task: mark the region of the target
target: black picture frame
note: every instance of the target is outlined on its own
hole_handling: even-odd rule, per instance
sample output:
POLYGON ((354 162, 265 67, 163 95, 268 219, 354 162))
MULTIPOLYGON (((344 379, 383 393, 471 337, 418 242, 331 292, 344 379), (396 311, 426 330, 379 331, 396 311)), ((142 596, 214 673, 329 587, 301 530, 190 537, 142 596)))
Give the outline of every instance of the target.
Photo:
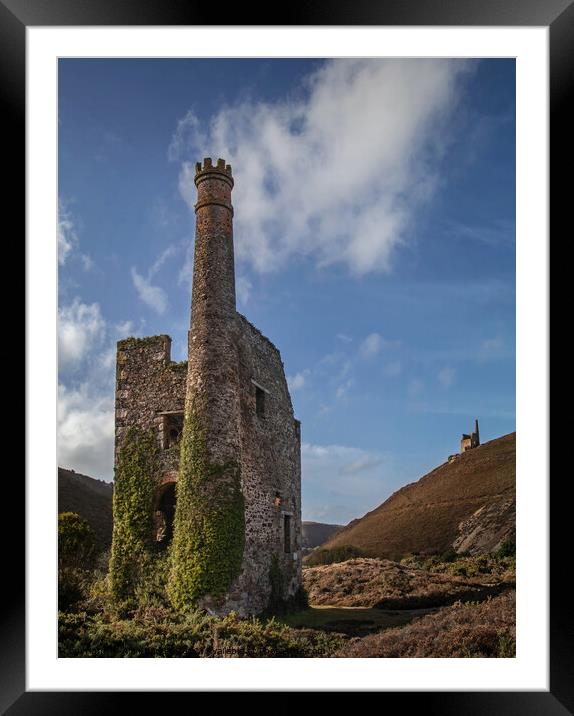
MULTIPOLYGON (((574 0, 394 0, 387 2, 338 2, 318 0, 314 2, 284 4, 277 19, 264 14, 256 5, 238 4, 225 9, 226 25, 266 25, 509 26, 548 26, 550 41, 550 148, 551 182, 550 211, 552 227, 567 226, 565 213, 571 202, 571 181, 560 181, 560 177, 569 175, 572 153, 568 151, 574 118, 567 101, 573 87, 574 69, 574 0)), ((5 186, 5 203, 20 220, 25 218, 25 148, 26 26, 152 25, 220 25, 221 8, 185 0, 0 0, 0 87, 3 104, 4 137, 10 137, 4 148, 4 173, 12 180, 5 186)), ((544 692, 409 692, 376 694, 386 707, 397 697, 401 708, 422 708, 425 713, 454 714, 554 715, 574 713, 574 666, 571 594, 560 551, 551 553, 550 668, 550 691, 544 692)), ((24 529, 13 529, 10 549, 4 550, 5 606, 0 612, 0 712, 15 716, 26 714, 97 714, 135 709, 136 692, 29 692, 25 685, 25 564, 24 529)), ((12 515, 22 518, 13 524, 24 526, 25 480, 7 479, 4 486, 12 515)), ((551 541, 553 545, 569 544, 569 520, 557 518, 559 491, 551 492, 551 541)), ((165 701, 167 694, 145 693, 146 708, 159 708, 159 697, 165 701)), ((279 708, 286 711, 297 694, 283 693, 279 708)), ((250 694, 234 694, 235 709, 242 706, 236 698, 250 699, 250 694)), ((189 711, 195 695, 189 695, 189 711)))

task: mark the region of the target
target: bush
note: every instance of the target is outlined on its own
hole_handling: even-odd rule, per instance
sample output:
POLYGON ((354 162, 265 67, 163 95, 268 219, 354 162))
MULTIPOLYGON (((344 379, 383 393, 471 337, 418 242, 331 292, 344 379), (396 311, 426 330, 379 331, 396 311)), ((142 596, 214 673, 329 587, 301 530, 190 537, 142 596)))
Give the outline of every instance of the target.
POLYGON ((336 655, 338 657, 385 658, 511 658, 515 656, 516 646, 515 611, 515 591, 510 591, 480 603, 475 602, 463 604, 459 602, 435 613, 414 620, 404 627, 388 629, 361 639, 354 639, 346 643, 336 655))
POLYGON ((439 561, 445 563, 449 563, 454 562, 458 557, 458 553, 453 549, 451 548, 447 550, 440 556, 439 561))
POLYGON ((89 570, 93 568, 97 555, 97 548, 95 535, 87 520, 72 512, 59 513, 58 520, 58 564, 60 569, 72 569, 89 570))
POLYGON ((166 611, 160 620, 156 614, 130 620, 107 620, 101 615, 91 616, 84 612, 77 614, 59 614, 59 657, 188 657, 323 657, 332 655, 342 644, 342 639, 336 635, 329 635, 311 630, 295 630, 272 620, 264 621, 254 618, 241 620, 233 613, 222 619, 210 616, 200 611, 190 611, 184 615, 166 611))
POLYGON ((516 547, 514 538, 507 538, 501 545, 498 550, 494 553, 497 558, 515 557, 516 553, 516 547))
POLYGON ((370 555, 360 549, 351 545, 343 545, 341 546, 327 549, 323 548, 316 549, 304 559, 305 566, 313 566, 326 565, 340 562, 359 557, 366 557, 370 555))
POLYGON ((75 608, 84 597, 91 577, 90 571, 94 567, 97 556, 97 549, 95 535, 88 522, 76 513, 68 512, 58 514, 58 601, 60 610, 67 611, 75 608))

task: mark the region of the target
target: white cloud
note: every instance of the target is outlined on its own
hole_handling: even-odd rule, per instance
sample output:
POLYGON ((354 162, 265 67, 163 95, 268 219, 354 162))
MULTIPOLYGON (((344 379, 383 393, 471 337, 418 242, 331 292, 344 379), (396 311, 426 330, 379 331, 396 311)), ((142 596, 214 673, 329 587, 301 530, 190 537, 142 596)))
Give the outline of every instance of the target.
POLYGON ((348 379, 343 383, 338 386, 336 392, 336 398, 339 399, 343 398, 347 394, 354 383, 353 379, 348 379))
POLYGON ((443 387, 448 388, 454 383, 456 371, 451 367, 447 366, 440 370, 437 377, 439 382, 443 387))
POLYGON ((381 456, 367 453, 360 456, 351 462, 344 465, 340 468, 340 473, 344 475, 348 475, 369 470, 381 464, 383 460, 381 456))
POLYGON ((205 141, 205 136, 201 130, 201 125, 199 120, 193 110, 189 110, 185 116, 179 120, 168 149, 168 160, 173 161, 179 160, 198 142, 205 141))
POLYGON ((80 257, 84 271, 88 272, 92 270, 94 268, 95 264, 93 260, 90 256, 85 254, 81 254, 80 257))
POLYGON ((383 371, 386 376, 391 377, 395 377, 401 374, 402 370, 402 365, 400 361, 390 361, 384 365, 383 371))
POLYGON ((190 158, 182 163, 179 182, 181 195, 191 207, 195 201, 194 162, 204 156, 223 157, 232 165, 237 184, 234 191, 236 248, 238 256, 262 272, 277 269, 295 255, 308 255, 319 265, 343 263, 355 274, 389 270, 397 247, 404 241, 418 204, 429 196, 436 182, 439 158, 444 150, 445 125, 455 104, 459 75, 470 65, 462 60, 384 60, 347 59, 329 61, 304 81, 305 97, 274 103, 248 101, 221 109, 205 127, 191 111, 178 124, 168 154, 173 159, 190 158))
POLYGON ((480 358, 487 360, 497 358, 504 355, 505 349, 504 339, 500 336, 483 340, 480 349, 480 358))
POLYGON ((494 220, 488 225, 473 225, 463 224, 459 222, 450 222, 449 226, 447 230, 449 234, 456 236, 464 240, 469 240, 477 242, 490 247, 498 248, 503 247, 510 248, 514 246, 515 242, 515 222, 503 219, 494 220))
POLYGON ((113 476, 114 414, 113 391, 99 396, 87 384, 83 384, 77 389, 70 389, 60 384, 58 390, 58 465, 70 468, 98 479, 110 480, 113 476))
POLYGON ((58 263, 63 266, 72 251, 78 244, 78 238, 74 222, 71 213, 65 207, 62 201, 59 202, 57 238, 58 238, 58 263))
POLYGON ((379 353, 383 345, 383 338, 376 332, 367 336, 362 343, 359 350, 361 357, 367 359, 374 357, 379 353))
POLYGON ((417 378, 410 379, 407 389, 407 391, 410 398, 414 398, 420 395, 424 389, 424 384, 421 380, 417 378))
POLYGON ((244 305, 248 302, 250 294, 252 287, 252 283, 244 276, 239 276, 236 282, 236 286, 237 296, 240 304, 244 305))
POLYGON ((153 285, 149 278, 145 278, 138 273, 136 269, 132 266, 131 271, 132 280, 140 299, 147 305, 160 315, 164 314, 167 308, 168 303, 167 294, 161 287, 153 285))
POLYGON ((58 354, 59 364, 62 369, 78 366, 86 357, 91 349, 103 340, 106 328, 104 320, 101 315, 99 304, 95 303, 88 305, 75 298, 71 304, 60 308, 58 312, 58 354))
POLYGON ((149 270, 148 275, 148 279, 155 275, 166 261, 177 254, 178 249, 175 245, 171 245, 166 248, 154 263, 149 270))
POLYGON ((287 380, 289 389, 292 392, 302 389, 305 385, 307 377, 309 373, 308 369, 304 370, 304 371, 296 373, 295 376, 287 376, 287 380))
POLYGON ((115 324, 114 328, 118 336, 122 337, 127 336, 132 334, 134 327, 133 321, 127 319, 126 321, 115 324))
POLYGON ((355 447, 334 444, 328 445, 318 445, 303 442, 302 447, 303 503, 305 507, 305 519, 323 519, 334 522, 345 523, 361 514, 383 501, 388 491, 391 471, 389 457, 375 451, 370 451, 355 447))
POLYGON ((353 341, 352 337, 349 336, 343 333, 338 333, 335 337, 344 343, 349 343, 353 341))

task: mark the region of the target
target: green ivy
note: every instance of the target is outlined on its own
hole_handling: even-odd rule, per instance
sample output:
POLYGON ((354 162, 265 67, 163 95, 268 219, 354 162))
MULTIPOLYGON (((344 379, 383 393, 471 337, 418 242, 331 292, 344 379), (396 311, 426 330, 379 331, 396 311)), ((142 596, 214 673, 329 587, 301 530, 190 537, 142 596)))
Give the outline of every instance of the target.
POLYGON ((185 610, 194 606, 199 598, 209 595, 220 603, 240 571, 244 552, 245 534, 244 500, 241 489, 239 468, 236 462, 230 461, 223 464, 214 464, 209 462, 204 429, 197 417, 197 412, 193 407, 186 413, 181 444, 179 476, 176 486, 176 505, 172 551, 172 562, 168 588, 170 600, 176 609, 185 610))
POLYGON ((176 370, 181 370, 185 368, 187 368, 188 363, 187 359, 179 362, 170 362, 166 364, 165 369, 166 370, 171 371, 176 370))
POLYGON ((144 431, 133 426, 128 431, 119 452, 115 475, 113 499, 113 511, 114 521, 110 567, 110 586, 112 595, 117 601, 129 599, 133 594, 138 584, 145 575, 146 570, 150 563, 150 556, 153 519, 154 475, 157 467, 158 445, 152 430, 144 431))

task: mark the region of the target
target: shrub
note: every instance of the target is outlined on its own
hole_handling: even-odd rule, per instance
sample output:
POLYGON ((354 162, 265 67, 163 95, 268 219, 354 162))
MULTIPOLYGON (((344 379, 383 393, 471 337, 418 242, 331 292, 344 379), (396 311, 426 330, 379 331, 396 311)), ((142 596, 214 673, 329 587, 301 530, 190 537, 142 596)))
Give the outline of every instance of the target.
POLYGON ((58 520, 58 563, 60 569, 76 569, 89 570, 94 566, 97 555, 97 547, 95 535, 87 520, 72 512, 59 513, 58 520))
POLYGON ((76 513, 66 512, 58 515, 58 597, 59 609, 65 611, 73 609, 84 597, 90 577, 90 571, 94 566, 97 555, 97 550, 95 534, 87 521, 76 513))
POLYGON ((340 562, 359 557, 364 557, 369 556, 364 551, 351 545, 344 545, 332 548, 320 548, 315 550, 303 560, 306 566, 314 566, 325 565, 340 562))
POLYGON ((361 639, 352 639, 335 655, 340 657, 401 658, 453 658, 466 657, 507 658, 515 656, 515 592, 510 591, 480 603, 458 603, 432 614, 414 620, 404 627, 388 629, 361 639))
POLYGON ((514 538, 507 538, 501 545, 498 550, 494 553, 497 558, 515 557, 516 553, 516 547, 514 538))
POLYGON ((209 616, 200 611, 190 610, 185 615, 166 612, 161 620, 155 615, 127 620, 106 620, 102 615, 92 616, 84 612, 77 614, 59 614, 59 657, 265 657, 319 657, 330 656, 343 644, 340 637, 310 630, 294 630, 273 620, 264 621, 253 618, 240 621, 234 613, 222 619, 209 616))
POLYGON ((439 558, 439 562, 448 563, 454 562, 458 558, 458 554, 454 549, 450 548, 443 553, 439 558))

